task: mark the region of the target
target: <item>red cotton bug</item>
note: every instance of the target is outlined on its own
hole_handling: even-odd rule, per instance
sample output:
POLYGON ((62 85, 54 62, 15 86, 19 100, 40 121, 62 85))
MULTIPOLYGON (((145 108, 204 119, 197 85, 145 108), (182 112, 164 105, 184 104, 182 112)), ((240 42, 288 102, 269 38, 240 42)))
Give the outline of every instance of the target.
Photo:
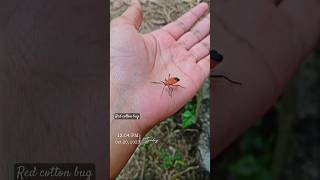
POLYGON ((168 86, 169 91, 168 93, 170 97, 172 97, 173 89, 174 91, 173 87, 178 86, 182 88, 186 88, 180 85, 175 83, 177 83, 181 80, 177 77, 170 77, 170 73, 167 80, 166 77, 164 81, 155 82, 151 82, 153 83, 165 85, 164 86, 162 90, 161 97, 163 93, 164 90, 166 86, 167 88, 168 86))

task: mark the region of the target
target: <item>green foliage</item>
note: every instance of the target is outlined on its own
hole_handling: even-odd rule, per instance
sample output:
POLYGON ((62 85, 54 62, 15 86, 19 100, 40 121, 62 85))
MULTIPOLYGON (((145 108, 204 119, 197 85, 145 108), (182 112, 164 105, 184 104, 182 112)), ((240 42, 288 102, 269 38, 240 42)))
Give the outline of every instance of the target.
POLYGON ((196 108, 193 102, 192 101, 188 103, 184 108, 182 115, 182 126, 183 128, 187 128, 192 125, 196 123, 197 120, 196 115, 196 108))
POLYGON ((260 157, 260 158, 249 154, 249 155, 244 156, 241 158, 234 164, 230 166, 230 170, 237 180, 248 180, 246 179, 255 180, 272 180, 272 176, 271 172, 266 165, 264 159, 260 157))
POLYGON ((232 164, 230 165, 229 170, 236 180, 272 180, 272 169, 271 171, 272 163, 272 151, 273 139, 272 133, 274 132, 262 133, 267 129, 268 121, 265 119, 257 122, 256 126, 248 131, 243 137, 239 143, 241 152, 242 152, 242 156, 232 164))
POLYGON ((160 158, 162 162, 162 167, 166 169, 170 169, 174 168, 181 169, 186 165, 185 161, 183 161, 181 153, 179 151, 175 152, 177 153, 171 154, 164 150, 161 150, 160 154, 160 158))

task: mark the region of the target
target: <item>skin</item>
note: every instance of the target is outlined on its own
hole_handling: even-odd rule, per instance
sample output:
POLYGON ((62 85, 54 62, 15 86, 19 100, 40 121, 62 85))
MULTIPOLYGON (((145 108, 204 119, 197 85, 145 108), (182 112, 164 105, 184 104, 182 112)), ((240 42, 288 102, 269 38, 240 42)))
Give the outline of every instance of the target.
POLYGON ((108 175, 107 158, 108 146, 106 138, 108 134, 106 128, 109 122, 105 120, 108 115, 106 108, 107 86, 108 82, 105 77, 109 63, 106 59, 108 55, 106 50, 108 46, 106 28, 106 1, 81 0, 77 1, 24 1, 2 0, 0 4, 0 113, 0 180, 14 179, 14 163, 19 162, 77 163, 75 162, 94 163, 95 167, 97 180, 107 179, 108 175))
POLYGON ((215 49, 224 55, 224 62, 214 70, 216 74, 224 74, 233 79, 242 82, 243 86, 234 86, 219 80, 213 79, 211 81, 212 88, 211 93, 211 109, 212 127, 214 134, 212 140, 212 153, 214 158, 246 130, 254 124, 256 120, 260 117, 275 103, 298 68, 305 58, 316 46, 319 40, 320 24, 320 2, 316 0, 307 0, 303 1, 295 0, 285 0, 281 1, 265 0, 258 0, 254 1, 246 0, 221 1, 215 1, 212 10, 212 16, 214 24, 212 32, 215 36, 212 43, 215 49))
POLYGON ((210 48, 210 37, 209 33, 210 25, 210 15, 208 15, 199 22, 200 18, 205 15, 208 9, 208 4, 202 3, 192 9, 176 21, 169 24, 160 29, 144 35, 140 34, 138 30, 143 20, 141 3, 135 0, 123 15, 115 19, 111 22, 110 35, 111 39, 110 44, 110 77, 111 88, 110 93, 110 176, 113 179, 125 165, 138 145, 118 145, 114 143, 117 138, 118 132, 125 133, 138 133, 142 136, 167 117, 175 113, 193 97, 202 85, 205 79, 209 76, 210 66, 209 52, 210 48), (164 80, 169 74, 173 77, 179 77, 179 84, 186 88, 174 87, 173 97, 168 96, 168 87, 165 91, 161 97, 163 85, 150 83, 152 82, 164 80), (137 120, 114 120, 113 114, 117 112, 141 113, 141 119, 137 120))

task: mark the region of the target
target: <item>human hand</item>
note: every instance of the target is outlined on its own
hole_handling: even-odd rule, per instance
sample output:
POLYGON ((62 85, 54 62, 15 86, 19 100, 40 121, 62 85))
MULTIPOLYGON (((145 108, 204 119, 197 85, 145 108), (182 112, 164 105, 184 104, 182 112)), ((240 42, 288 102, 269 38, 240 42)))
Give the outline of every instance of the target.
POLYGON ((201 20, 200 19, 208 9, 208 5, 204 3, 200 4, 181 17, 176 21, 169 24, 160 29, 144 35, 139 34, 138 30, 142 21, 142 10, 139 1, 133 1, 133 3, 123 15, 114 19, 111 23, 110 35, 111 39, 110 44, 110 63, 111 71, 110 75, 111 87, 110 98, 111 112, 110 155, 111 177, 114 177, 120 171, 136 148, 136 145, 125 145, 124 149, 122 145, 113 144, 117 133, 132 132, 144 134, 154 126, 169 116, 176 112, 195 95, 209 74, 210 68, 209 52, 210 48, 210 37, 209 33, 210 25, 210 14, 201 20), (176 86, 175 87, 171 98, 169 95, 167 86, 162 95, 163 85, 150 83, 163 80, 169 75, 177 77, 181 80, 177 84, 183 86, 183 88, 176 86), (113 119, 113 114, 121 112, 140 113, 142 119, 127 121, 113 119))
POLYGON ((212 127, 214 134, 212 141, 215 152, 211 151, 215 156, 220 152, 249 127, 273 105, 303 60, 313 49, 319 39, 320 19, 319 2, 315 0, 308 0, 302 1, 296 0, 242 1, 238 0, 226 1, 214 1, 213 12, 213 20, 214 48, 223 54, 225 60, 220 66, 215 69, 215 74, 224 74, 238 81, 242 82, 243 86, 231 86, 227 83, 212 80, 211 101, 212 107, 211 111, 213 120, 212 127))
POLYGON ((179 110, 185 103, 193 97, 200 88, 202 84, 209 74, 209 68, 210 64, 209 59, 210 40, 209 31, 210 26, 209 15, 200 22, 194 28, 190 29, 208 9, 207 4, 203 3, 194 8, 176 21, 156 31, 143 35, 139 34, 138 30, 142 21, 141 7, 139 1, 135 1, 134 5, 125 13, 111 22, 111 93, 111 101, 115 112, 123 111, 128 112, 141 112, 142 119, 138 121, 139 128, 152 127, 160 121, 179 110), (180 78, 179 84, 185 88, 174 87, 173 97, 169 97, 167 86, 162 94, 163 85, 152 84, 151 82, 163 80, 170 75, 180 78), (118 109, 125 101, 128 109, 118 109))

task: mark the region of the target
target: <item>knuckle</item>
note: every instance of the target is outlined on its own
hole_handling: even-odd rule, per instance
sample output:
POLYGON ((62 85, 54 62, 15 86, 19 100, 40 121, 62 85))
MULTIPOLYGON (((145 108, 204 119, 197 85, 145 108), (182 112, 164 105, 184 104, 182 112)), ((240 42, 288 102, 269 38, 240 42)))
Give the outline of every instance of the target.
POLYGON ((201 42, 200 44, 209 51, 210 49, 210 44, 206 42, 201 42))
POLYGON ((192 29, 191 32, 197 39, 198 42, 201 38, 202 36, 202 33, 197 29, 192 29))

